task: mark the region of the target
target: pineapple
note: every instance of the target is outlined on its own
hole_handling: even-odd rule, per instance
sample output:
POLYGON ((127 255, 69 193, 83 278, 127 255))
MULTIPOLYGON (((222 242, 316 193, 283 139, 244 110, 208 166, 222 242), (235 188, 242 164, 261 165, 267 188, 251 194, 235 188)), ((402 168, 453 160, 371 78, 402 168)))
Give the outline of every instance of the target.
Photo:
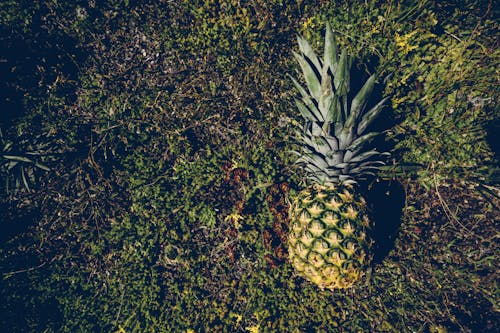
POLYGON ((387 154, 372 150, 367 151, 362 149, 379 133, 366 133, 366 129, 383 108, 386 98, 367 110, 367 103, 373 89, 376 79, 375 75, 370 76, 356 95, 350 93, 350 69, 353 61, 344 49, 339 55, 332 30, 327 24, 323 59, 319 58, 305 39, 298 37, 299 53, 293 53, 301 68, 306 84, 305 88, 295 79, 291 78, 301 98, 296 100, 296 106, 305 122, 297 131, 297 145, 299 149, 293 152, 298 155, 297 164, 305 170, 308 186, 291 199, 290 214, 290 229, 288 241, 289 260, 299 275, 316 284, 322 289, 348 288, 360 279, 370 262, 370 249, 372 242, 369 236, 370 227, 365 200, 358 192, 357 181, 367 175, 372 174, 383 164, 382 157, 387 154))

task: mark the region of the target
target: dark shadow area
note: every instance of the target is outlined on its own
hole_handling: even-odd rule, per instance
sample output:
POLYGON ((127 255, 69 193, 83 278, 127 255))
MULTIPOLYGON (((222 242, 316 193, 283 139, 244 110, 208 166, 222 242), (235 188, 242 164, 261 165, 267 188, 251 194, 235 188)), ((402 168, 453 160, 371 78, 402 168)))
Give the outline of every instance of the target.
MULTIPOLYGON (((399 182, 392 180, 375 180, 369 177, 366 179, 361 179, 360 187, 367 202, 371 221, 374 225, 372 232, 372 236, 374 240, 374 263, 378 263, 382 261, 394 247, 396 238, 400 229, 402 212, 405 201, 405 192, 403 187, 399 182)), ((364 133, 374 132, 381 133, 365 146, 365 150, 375 149, 380 152, 391 152, 394 148, 394 141, 386 138, 384 132, 398 124, 401 120, 391 107, 390 101, 386 101, 384 108, 374 121, 368 127, 364 133)), ((371 57, 363 63, 355 61, 351 71, 352 88, 351 89, 352 98, 358 92, 369 77, 368 73, 374 73, 379 63, 379 59, 375 57, 371 57)), ((383 94, 384 86, 384 77, 378 78, 374 88, 365 112, 369 110, 384 98, 383 94)))
POLYGON ((456 297, 455 304, 460 304, 460 306, 451 308, 453 315, 458 319, 460 323, 448 323, 449 327, 454 329, 452 331, 459 331, 464 326, 468 328, 473 332, 483 333, 492 332, 498 332, 500 321, 491 302, 486 299, 479 292, 472 290, 468 292, 461 291, 452 297, 456 297))
POLYGON ((38 210, 34 209, 30 211, 19 212, 15 206, 15 202, 0 202, 0 244, 6 244, 8 241, 10 239, 16 235, 26 232, 31 225, 36 221, 39 214, 38 210))
MULTIPOLYGON (((31 109, 29 99, 46 96, 49 87, 55 87, 54 83, 62 80, 73 82, 78 79, 79 71, 78 64, 82 64, 88 56, 78 44, 78 40, 70 36, 61 28, 48 28, 56 23, 47 21, 48 9, 44 6, 30 5, 26 8, 32 11, 24 17, 24 21, 19 19, 0 26, 0 125, 5 129, 9 128, 16 120, 29 113, 31 109)), ((74 95, 74 88, 66 86, 63 91, 57 91, 66 97, 74 95)))
POLYGON ((489 123, 486 127, 487 135, 486 139, 494 154, 493 164, 490 172, 489 179, 492 183, 496 184, 500 183, 500 162, 499 158, 500 144, 500 119, 495 119, 489 123))
POLYGON ((374 263, 380 263, 395 246, 395 241, 400 229, 402 212, 405 202, 405 192, 403 187, 399 182, 382 180, 374 182, 370 185, 364 194, 369 210, 371 220, 374 224, 372 235, 375 243, 374 250, 374 263))
POLYGON ((500 119, 495 119, 488 124, 486 128, 487 132, 487 141, 495 155, 496 158, 498 158, 500 147, 500 119))
POLYGON ((16 31, 3 25, 0 29, 0 71, 1 75, 0 86, 0 125, 9 126, 12 120, 23 114, 23 93, 31 89, 35 88, 37 83, 34 76, 29 80, 25 80, 22 73, 33 72, 36 70, 35 63, 31 58, 28 44, 32 43, 30 38, 26 38, 16 31))
MULTIPOLYGON (((57 300, 48 298, 46 294, 38 289, 33 285, 34 275, 38 278, 43 278, 47 275, 47 271, 42 267, 32 271, 26 271, 26 267, 30 268, 39 266, 39 263, 35 263, 32 256, 29 258, 21 258, 18 255, 15 259, 19 261, 23 261, 24 270, 19 269, 15 270, 7 268, 7 272, 14 272, 8 277, 2 276, 0 283, 0 299, 2 299, 0 306, 0 324, 2 328, 1 332, 31 332, 30 328, 36 327, 52 327, 54 331, 60 331, 56 328, 61 321, 62 315, 57 300)), ((5 267, 2 266, 2 274, 5 267)))

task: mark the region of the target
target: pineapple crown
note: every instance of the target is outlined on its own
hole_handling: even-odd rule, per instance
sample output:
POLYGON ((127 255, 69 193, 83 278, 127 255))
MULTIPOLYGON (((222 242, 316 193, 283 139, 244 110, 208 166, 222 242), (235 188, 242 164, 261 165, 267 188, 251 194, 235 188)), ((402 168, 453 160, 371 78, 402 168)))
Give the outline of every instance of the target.
POLYGON ((376 76, 372 74, 351 100, 349 99, 350 87, 350 74, 353 58, 348 55, 345 49, 339 53, 331 27, 327 23, 323 59, 318 58, 308 41, 298 35, 298 42, 300 53, 293 52, 300 66, 306 84, 305 88, 295 79, 291 77, 292 81, 299 93, 301 98, 294 101, 304 121, 303 126, 298 129, 296 139, 301 150, 292 152, 299 156, 296 163, 302 166, 307 174, 307 178, 317 183, 326 185, 340 183, 349 184, 356 183, 356 179, 374 173, 384 164, 381 160, 383 155, 388 155, 374 150, 364 151, 365 145, 380 133, 366 132, 367 128, 382 110, 387 99, 385 98, 367 110, 367 105, 373 90, 376 80, 376 76))

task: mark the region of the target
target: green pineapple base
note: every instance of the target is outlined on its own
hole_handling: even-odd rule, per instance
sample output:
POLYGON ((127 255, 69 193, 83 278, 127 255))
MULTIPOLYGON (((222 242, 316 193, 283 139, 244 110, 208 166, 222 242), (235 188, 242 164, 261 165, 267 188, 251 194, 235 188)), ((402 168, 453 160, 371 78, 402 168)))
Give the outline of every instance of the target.
POLYGON ((369 222, 366 210, 366 203, 352 185, 319 186, 315 185, 302 190, 293 200, 290 210, 290 230, 288 242, 289 258, 291 263, 299 275, 316 284, 322 289, 339 289, 351 287, 359 280, 370 261, 371 240, 369 236, 369 222))

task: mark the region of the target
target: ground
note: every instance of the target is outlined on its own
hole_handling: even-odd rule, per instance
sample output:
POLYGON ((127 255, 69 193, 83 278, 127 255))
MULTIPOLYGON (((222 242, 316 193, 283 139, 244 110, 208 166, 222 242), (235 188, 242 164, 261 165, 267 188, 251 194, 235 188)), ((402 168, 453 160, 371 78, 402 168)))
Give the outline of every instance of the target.
POLYGON ((0 4, 0 65, 5 75, 2 81, 0 131, 1 325, 13 332, 492 332, 500 330, 498 294, 498 242, 499 192, 496 148, 498 80, 498 17, 492 1, 301 1, 290 4, 283 1, 109 1, 103 4, 91 0, 70 3, 9 0, 0 4), (347 290, 323 291, 297 276, 287 259, 288 199, 304 186, 303 173, 292 165, 293 126, 299 119, 293 100, 295 94, 289 75, 298 77, 292 51, 297 49, 296 34, 304 35, 319 52, 326 21, 335 29, 338 43, 357 58, 351 74, 361 82, 374 72, 380 77, 374 98, 389 97, 390 105, 373 128, 387 134, 374 145, 392 152, 382 172, 360 184, 374 224, 374 263, 359 284, 347 290))

